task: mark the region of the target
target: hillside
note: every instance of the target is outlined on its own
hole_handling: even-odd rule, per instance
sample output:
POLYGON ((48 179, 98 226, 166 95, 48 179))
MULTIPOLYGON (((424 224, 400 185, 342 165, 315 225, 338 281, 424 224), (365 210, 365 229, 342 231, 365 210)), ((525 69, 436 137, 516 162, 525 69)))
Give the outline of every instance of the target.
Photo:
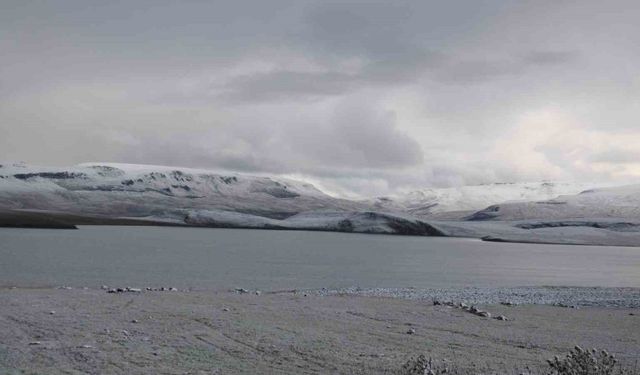
POLYGON ((280 178, 241 175, 233 173, 224 174, 203 170, 157 166, 97 163, 62 168, 25 166, 21 164, 3 165, 0 169, 0 209, 33 209, 97 215, 128 217, 152 217, 162 219, 181 220, 192 210, 216 209, 280 219, 305 211, 322 209, 343 210, 357 210, 365 207, 360 204, 330 197, 309 184, 280 178))
POLYGON ((579 183, 545 182, 531 182, 527 183, 500 183, 442 188, 436 188, 417 190, 408 193, 390 197, 380 197, 370 203, 378 209, 401 211, 421 217, 443 216, 439 214, 454 212, 470 213, 498 203, 509 202, 521 202, 545 200, 568 194, 576 194, 587 189, 593 188, 595 184, 579 183))
POLYGON ((578 219, 607 218, 630 219, 640 220, 640 185, 630 185, 618 187, 594 189, 587 190, 575 195, 563 195, 553 199, 527 202, 508 202, 490 206, 469 216, 468 220, 500 220, 504 221, 523 220, 553 220, 574 218, 578 219))

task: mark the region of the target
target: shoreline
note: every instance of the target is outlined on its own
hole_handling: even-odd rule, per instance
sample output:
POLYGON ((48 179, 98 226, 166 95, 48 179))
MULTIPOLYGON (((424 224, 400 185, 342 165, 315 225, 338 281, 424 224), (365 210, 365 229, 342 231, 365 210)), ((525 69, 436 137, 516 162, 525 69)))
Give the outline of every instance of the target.
POLYGON ((608 308, 640 309, 640 287, 560 286, 481 287, 417 288, 365 288, 357 287, 331 288, 266 289, 224 288, 177 288, 169 286, 125 286, 121 285, 94 287, 87 287, 39 285, 27 286, 5 284, 0 286, 0 292, 15 291, 39 291, 70 290, 105 293, 110 289, 122 289, 125 295, 137 294, 137 292, 126 292, 127 288, 142 293, 155 293, 164 288, 168 292, 211 294, 235 293, 242 294, 306 296, 327 297, 368 297, 388 299, 409 300, 424 303, 432 303, 436 301, 443 303, 463 303, 471 305, 498 305, 521 306, 526 305, 553 306, 571 308, 585 308, 589 307, 608 308))

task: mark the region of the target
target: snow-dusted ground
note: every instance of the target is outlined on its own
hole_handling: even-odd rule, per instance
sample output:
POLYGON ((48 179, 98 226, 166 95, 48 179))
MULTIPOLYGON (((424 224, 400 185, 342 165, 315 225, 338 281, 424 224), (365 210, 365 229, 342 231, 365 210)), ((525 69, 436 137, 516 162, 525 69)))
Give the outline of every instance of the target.
POLYGON ((436 227, 422 220, 410 216, 368 211, 315 211, 301 213, 281 220, 231 212, 207 210, 209 211, 193 211, 186 217, 185 222, 192 225, 252 228, 259 229, 280 229, 330 231, 381 234, 398 234, 436 236, 444 236, 443 232, 436 227))
POLYGON ((218 173, 206 170, 158 166, 104 163, 88 163, 70 167, 38 167, 11 163, 0 165, 0 210, 39 210, 116 218, 135 218, 202 226, 339 231, 369 233, 463 236, 505 241, 640 246, 640 185, 609 188, 589 189, 591 185, 549 182, 482 185, 443 189, 426 189, 402 196, 364 201, 353 201, 329 196, 308 183, 280 178, 229 173, 218 173))

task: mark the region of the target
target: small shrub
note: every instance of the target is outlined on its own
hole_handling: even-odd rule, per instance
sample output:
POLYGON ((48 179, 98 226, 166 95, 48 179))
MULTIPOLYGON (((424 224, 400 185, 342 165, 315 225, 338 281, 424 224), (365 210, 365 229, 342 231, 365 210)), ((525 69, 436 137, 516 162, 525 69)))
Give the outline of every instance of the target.
MULTIPOLYGON (((552 359, 547 361, 551 369, 546 375, 640 375, 637 366, 632 369, 621 367, 615 357, 604 350, 600 351, 595 349, 587 350, 577 346, 572 351, 563 358, 556 356, 552 359)), ((401 368, 393 373, 399 375, 428 375, 455 374, 462 375, 495 374, 532 375, 539 372, 533 371, 527 367, 525 372, 514 369, 512 371, 506 370, 498 371, 494 369, 487 368, 485 372, 478 372, 478 369, 472 370, 459 367, 454 363, 449 363, 445 361, 436 361, 423 355, 410 358, 401 368)))
MULTIPOLYGON (((555 355, 554 359, 548 360, 549 365, 552 369, 550 375, 613 375, 616 368, 617 361, 613 355, 609 354, 606 350, 598 351, 595 349, 589 350, 585 350, 577 345, 564 359, 555 355)), ((623 374, 622 370, 618 370, 618 374, 623 374)))
POLYGON ((421 355, 416 358, 412 358, 407 361, 403 366, 398 375, 436 375, 445 374, 449 373, 449 369, 447 365, 444 361, 440 363, 431 359, 432 358, 427 359, 424 355, 421 355))

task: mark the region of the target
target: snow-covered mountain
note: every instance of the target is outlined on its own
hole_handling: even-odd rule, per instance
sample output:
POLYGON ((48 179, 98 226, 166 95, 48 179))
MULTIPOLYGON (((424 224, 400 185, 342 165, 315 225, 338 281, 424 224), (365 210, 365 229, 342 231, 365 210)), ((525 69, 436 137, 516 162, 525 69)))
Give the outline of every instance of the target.
POLYGON ((35 225, 35 219, 62 228, 71 224, 143 224, 174 224, 198 226, 337 231, 346 232, 483 237, 504 241, 605 244, 640 246, 640 185, 612 188, 589 189, 590 185, 562 183, 531 183, 497 184, 441 189, 427 189, 400 196, 366 201, 353 201, 329 196, 308 183, 280 178, 216 172, 204 170, 158 166, 102 163, 92 163, 69 167, 39 167, 7 163, 0 165, 0 219, 9 224, 35 225))
POLYGON ((86 221, 88 216, 99 216, 105 219, 132 218, 197 226, 337 231, 350 232, 425 235, 442 235, 438 229, 418 219, 400 214, 372 212, 367 204, 331 197, 307 183, 280 178, 253 176, 230 173, 216 173, 204 170, 157 166, 103 163, 90 163, 66 168, 36 167, 19 164, 0 165, 0 211, 5 210, 35 210, 73 224, 77 220, 86 221), (80 217, 69 217, 69 213, 80 217))
POLYGON ((538 220, 579 219, 608 218, 640 220, 640 185, 631 185, 627 186, 592 189, 573 195, 563 195, 552 199, 526 202, 508 202, 490 206, 469 216, 469 220, 500 220, 504 221, 523 220, 538 220))
POLYGON ((595 184, 577 183, 566 183, 539 182, 535 183, 503 183, 445 188, 424 189, 393 197, 378 198, 371 202, 374 208, 383 210, 400 211, 421 217, 428 217, 447 212, 465 212, 481 210, 489 206, 505 202, 521 202, 547 200, 563 195, 576 194, 587 189, 593 188, 595 184))
POLYGON ((308 183, 279 178, 252 176, 230 173, 216 173, 204 170, 158 166, 104 163, 91 163, 70 167, 59 168, 29 166, 21 164, 5 164, 0 167, 0 209, 33 209, 85 214, 127 217, 150 217, 182 220, 190 211, 212 209, 237 212, 280 219, 310 210, 362 210, 364 205, 346 200, 337 199, 325 194, 308 183))

